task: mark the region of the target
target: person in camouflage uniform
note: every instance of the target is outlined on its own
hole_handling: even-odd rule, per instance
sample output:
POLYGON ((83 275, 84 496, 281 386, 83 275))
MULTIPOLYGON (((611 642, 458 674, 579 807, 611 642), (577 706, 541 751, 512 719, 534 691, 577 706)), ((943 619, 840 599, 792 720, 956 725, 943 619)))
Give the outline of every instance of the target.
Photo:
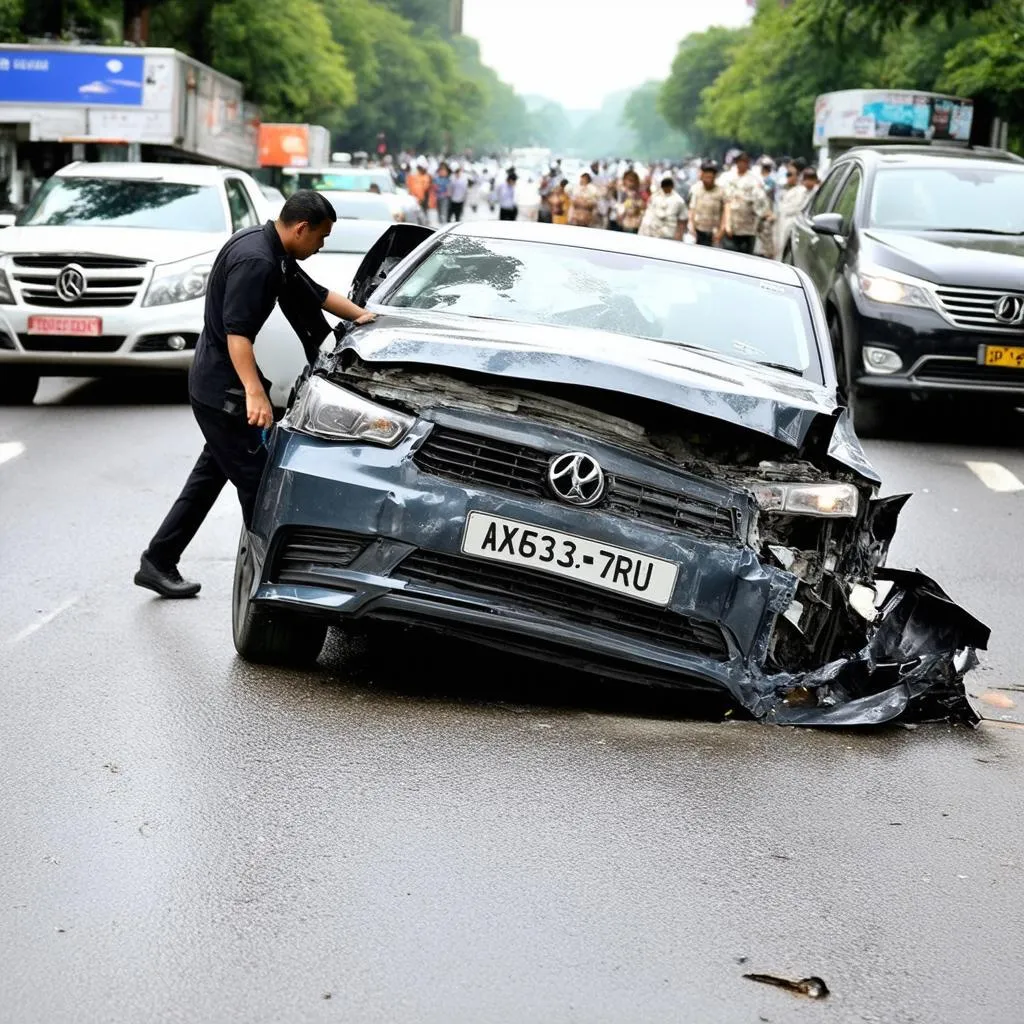
POLYGON ((760 222, 770 211, 768 199, 759 176, 751 172, 749 154, 740 153, 735 162, 736 174, 725 185, 726 201, 725 230, 728 247, 738 252, 753 254, 758 235, 760 222))
POLYGON ((718 245, 722 238, 724 230, 725 202, 725 190, 716 182, 717 170, 716 164, 708 162, 702 165, 700 179, 693 187, 690 194, 689 209, 689 230, 699 244, 707 246, 718 245))

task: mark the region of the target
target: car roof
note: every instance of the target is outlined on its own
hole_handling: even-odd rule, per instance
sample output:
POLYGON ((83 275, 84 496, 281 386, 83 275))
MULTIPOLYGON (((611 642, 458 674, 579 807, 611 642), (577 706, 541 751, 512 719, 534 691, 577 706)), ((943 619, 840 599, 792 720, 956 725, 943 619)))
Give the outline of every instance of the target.
POLYGON ((794 267, 764 258, 735 253, 722 249, 688 244, 667 239, 653 238, 622 232, 612 232, 565 225, 552 225, 526 221, 480 221, 460 223, 447 230, 452 234, 471 237, 517 241, 542 242, 546 244, 614 252, 758 277, 768 281, 804 288, 794 267))
POLYGON ((935 167, 959 165, 966 161, 986 165, 1003 167, 1007 164, 1024 164, 1024 159, 1007 151, 985 148, 978 148, 919 146, 874 146, 852 148, 836 159, 836 163, 855 157, 878 166, 906 166, 935 167))
POLYGON ((239 174, 244 173, 220 166, 200 164, 109 162, 77 162, 61 169, 55 173, 61 177, 115 178, 119 179, 164 181, 182 184, 217 184, 223 181, 225 175, 229 173, 239 174))

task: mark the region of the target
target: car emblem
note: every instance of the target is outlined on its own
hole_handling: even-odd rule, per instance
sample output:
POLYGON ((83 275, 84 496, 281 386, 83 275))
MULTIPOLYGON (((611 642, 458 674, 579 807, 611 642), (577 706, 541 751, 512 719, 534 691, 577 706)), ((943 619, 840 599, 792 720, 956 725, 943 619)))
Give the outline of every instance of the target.
POLYGON ((996 321, 1008 325, 1020 325, 1024 320, 1024 297, 1016 295, 1003 295, 995 304, 994 309, 996 321))
POLYGON ((86 290, 86 279, 83 269, 75 264, 69 264, 61 270, 56 280, 56 287, 57 295, 67 303, 71 303, 79 299, 86 290))
POLYGON ((605 493, 605 477, 603 471, 597 461, 587 454, 579 452, 569 452, 553 458, 549 464, 547 478, 549 486, 556 497, 570 504, 585 507, 595 505, 605 493))

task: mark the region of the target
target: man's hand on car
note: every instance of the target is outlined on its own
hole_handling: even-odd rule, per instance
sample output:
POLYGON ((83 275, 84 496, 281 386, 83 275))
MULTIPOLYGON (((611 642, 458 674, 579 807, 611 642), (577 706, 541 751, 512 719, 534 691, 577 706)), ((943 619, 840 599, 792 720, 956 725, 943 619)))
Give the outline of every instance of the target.
POLYGON ((370 312, 366 312, 354 320, 354 324, 358 326, 370 323, 376 320, 377 314, 370 312))
POLYGON ((273 423, 273 408, 265 391, 261 388, 257 391, 246 391, 246 399, 247 420, 250 426, 262 428, 269 428, 273 423))

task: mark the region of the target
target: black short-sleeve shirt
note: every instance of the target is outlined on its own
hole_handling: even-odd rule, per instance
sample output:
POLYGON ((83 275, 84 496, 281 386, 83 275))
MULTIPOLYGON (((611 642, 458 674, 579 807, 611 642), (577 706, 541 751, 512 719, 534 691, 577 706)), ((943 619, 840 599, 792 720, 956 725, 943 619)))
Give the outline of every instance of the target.
MULTIPOLYGON (((217 256, 208 281, 203 326, 189 377, 190 394, 195 401, 218 409, 225 408, 225 403, 238 407, 240 391, 244 395, 244 389, 231 361, 227 345, 227 335, 234 334, 244 336, 254 342, 274 307, 286 278, 295 271, 297 265, 284 249, 273 220, 263 225, 239 231, 226 243, 217 256)), ((316 286, 320 304, 327 298, 327 289, 316 286)), ((270 382, 260 373, 264 386, 269 389, 270 382)))

